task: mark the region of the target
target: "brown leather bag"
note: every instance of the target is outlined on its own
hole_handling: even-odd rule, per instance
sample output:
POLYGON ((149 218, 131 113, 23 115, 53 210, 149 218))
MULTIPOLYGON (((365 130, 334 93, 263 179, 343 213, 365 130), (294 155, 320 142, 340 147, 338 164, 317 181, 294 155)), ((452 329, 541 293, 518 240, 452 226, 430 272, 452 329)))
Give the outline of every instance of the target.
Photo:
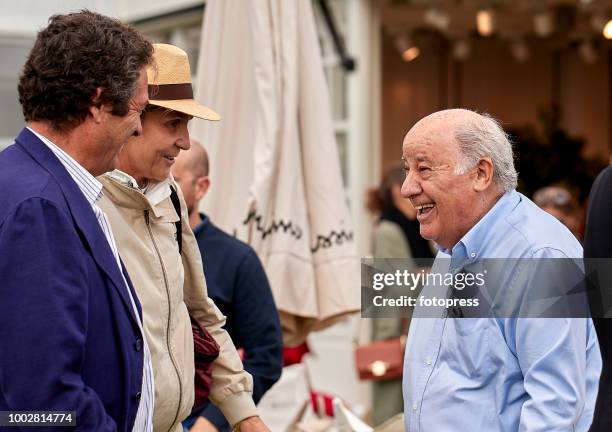
POLYGON ((216 341, 204 327, 200 326, 194 318, 190 316, 194 342, 194 350, 195 372, 194 382, 195 392, 193 409, 202 405, 207 401, 212 385, 212 372, 213 364, 219 355, 220 348, 216 341))
POLYGON ((355 351, 355 360, 360 381, 361 380, 385 381, 401 378, 403 373, 403 364, 406 340, 406 336, 400 336, 402 337, 385 340, 375 341, 365 345, 357 347, 355 351))

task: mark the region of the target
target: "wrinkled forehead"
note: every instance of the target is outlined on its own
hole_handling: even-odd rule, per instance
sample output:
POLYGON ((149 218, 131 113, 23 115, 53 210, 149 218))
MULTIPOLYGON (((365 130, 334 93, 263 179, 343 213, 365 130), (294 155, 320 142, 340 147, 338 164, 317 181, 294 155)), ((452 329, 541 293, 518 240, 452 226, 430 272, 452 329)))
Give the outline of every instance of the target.
POLYGON ((418 162, 424 160, 432 162, 447 162, 455 160, 458 154, 458 149, 453 126, 444 122, 435 120, 431 120, 426 122, 421 121, 414 126, 407 134, 404 139, 402 149, 402 158, 406 161, 414 161, 418 162))

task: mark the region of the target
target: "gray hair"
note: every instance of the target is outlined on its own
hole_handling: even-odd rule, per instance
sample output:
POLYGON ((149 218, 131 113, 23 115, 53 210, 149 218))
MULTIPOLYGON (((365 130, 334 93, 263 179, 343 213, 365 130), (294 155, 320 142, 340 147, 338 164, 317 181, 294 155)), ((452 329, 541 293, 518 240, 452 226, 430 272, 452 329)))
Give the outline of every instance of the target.
POLYGON ((516 189, 518 175, 514 166, 513 151, 509 138, 497 120, 487 114, 478 114, 479 120, 468 119, 456 128, 455 135, 461 155, 461 159, 458 163, 455 172, 459 174, 463 174, 476 165, 481 158, 489 156, 493 165, 493 181, 505 192, 516 189))

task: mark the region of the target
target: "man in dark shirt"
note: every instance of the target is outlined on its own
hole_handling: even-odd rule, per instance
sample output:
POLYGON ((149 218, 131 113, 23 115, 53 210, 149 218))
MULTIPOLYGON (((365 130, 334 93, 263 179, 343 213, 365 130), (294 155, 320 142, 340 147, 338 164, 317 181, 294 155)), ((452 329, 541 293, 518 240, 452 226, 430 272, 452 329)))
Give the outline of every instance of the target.
POLYGON ((584 246, 585 267, 598 288, 590 293, 591 309, 600 347, 602 359, 602 370, 594 416, 590 432, 602 432, 612 430, 612 375, 610 366, 612 365, 612 319, 608 318, 610 313, 608 307, 611 303, 610 285, 605 282, 610 280, 610 269, 606 264, 612 256, 612 167, 607 167, 596 179, 591 190, 586 227, 584 246))
MULTIPOLYGON (((236 347, 244 352, 243 361, 245 370, 253 376, 253 397, 256 404, 263 395, 279 378, 282 370, 282 336, 278 314, 266 275, 259 259, 251 247, 217 228, 205 214, 198 212, 199 204, 210 186, 208 156, 203 146, 195 140, 191 140, 191 149, 181 152, 172 170, 175 179, 181 188, 188 208, 190 226, 194 231, 202 256, 209 296, 227 318, 225 328, 231 336, 236 347)), ((222 413, 210 402, 195 412, 184 424, 193 431, 229 431, 229 426, 222 413)))

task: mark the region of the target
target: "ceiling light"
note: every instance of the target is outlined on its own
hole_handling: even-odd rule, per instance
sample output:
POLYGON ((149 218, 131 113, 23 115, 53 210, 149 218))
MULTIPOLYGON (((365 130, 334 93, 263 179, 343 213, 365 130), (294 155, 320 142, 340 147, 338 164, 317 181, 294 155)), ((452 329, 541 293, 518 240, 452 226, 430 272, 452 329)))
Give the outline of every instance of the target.
POLYGON ((396 37, 395 44, 404 61, 408 62, 412 61, 417 58, 420 54, 420 50, 410 39, 407 35, 401 34, 396 37))
POLYGON ((603 29, 603 36, 607 39, 612 39, 612 20, 609 20, 605 25, 603 29))
POLYGON ((471 50, 471 42, 467 39, 458 39, 453 43, 452 52, 453 58, 458 61, 465 61, 469 55, 471 50))
POLYGON ((442 32, 447 32, 450 22, 450 16, 445 12, 439 9, 435 8, 429 8, 425 13, 423 18, 425 23, 434 28, 442 32))
POLYGON ((597 59, 597 52, 592 42, 586 40, 581 42, 578 48, 578 53, 579 55, 585 63, 590 64, 594 63, 597 59))
POLYGON ((402 53, 402 57, 404 61, 409 62, 417 58, 420 54, 420 49, 416 46, 412 46, 406 50, 402 53))
POLYGON ((550 36, 553 32, 554 28, 554 19, 552 13, 549 11, 544 11, 535 14, 533 18, 534 30, 537 36, 544 37, 550 36))
POLYGON ((486 37, 492 35, 495 30, 495 17, 493 11, 489 9, 484 9, 477 12, 476 19, 477 30, 480 35, 486 37))
POLYGON ((517 62, 522 63, 526 62, 529 57, 529 51, 527 45, 523 39, 519 39, 514 41, 510 43, 510 48, 512 55, 517 62))

